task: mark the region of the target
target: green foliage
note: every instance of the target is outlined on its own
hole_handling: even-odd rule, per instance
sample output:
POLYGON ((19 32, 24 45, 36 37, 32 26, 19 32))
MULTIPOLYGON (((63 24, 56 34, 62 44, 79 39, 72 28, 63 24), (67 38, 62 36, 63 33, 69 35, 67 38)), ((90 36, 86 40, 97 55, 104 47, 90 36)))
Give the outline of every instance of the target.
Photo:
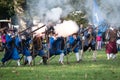
POLYGON ((88 22, 88 21, 84 12, 78 11, 74 11, 76 12, 72 12, 64 19, 69 20, 71 20, 76 21, 78 25, 83 24, 85 28, 87 26, 88 22))
POLYGON ((3 19, 8 18, 13 15, 14 15, 14 9, 13 4, 13 0, 0 0, 0 18, 3 19))
POLYGON ((15 16, 15 13, 14 6, 23 6, 21 7, 25 8, 25 2, 26 0, 15 0, 16 1, 17 1, 17 4, 15 5, 14 0, 6 0, 0 0, 0 19, 4 19, 12 17, 14 14, 15 16))

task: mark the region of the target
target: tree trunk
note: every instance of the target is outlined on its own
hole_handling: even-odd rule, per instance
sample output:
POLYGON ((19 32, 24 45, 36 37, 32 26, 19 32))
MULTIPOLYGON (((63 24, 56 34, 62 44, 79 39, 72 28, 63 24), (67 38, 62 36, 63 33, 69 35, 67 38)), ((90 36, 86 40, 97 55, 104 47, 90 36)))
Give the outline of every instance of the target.
POLYGON ((26 23, 24 17, 24 10, 20 4, 19 6, 18 0, 14 0, 14 9, 18 19, 19 27, 20 25, 20 30, 22 30, 26 28, 26 23))

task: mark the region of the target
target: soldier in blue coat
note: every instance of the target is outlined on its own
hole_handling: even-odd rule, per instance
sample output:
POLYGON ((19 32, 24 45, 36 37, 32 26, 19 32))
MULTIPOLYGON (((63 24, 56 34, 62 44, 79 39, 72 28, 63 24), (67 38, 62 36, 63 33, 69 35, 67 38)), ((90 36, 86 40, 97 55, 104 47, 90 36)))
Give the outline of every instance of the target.
POLYGON ((81 43, 80 36, 78 36, 78 33, 75 33, 71 36, 69 36, 68 41, 67 41, 69 45, 68 50, 67 48, 68 53, 73 52, 75 53, 76 59, 79 64, 80 58, 79 50, 81 49, 81 43))
POLYGON ((10 31, 7 31, 6 38, 6 43, 5 54, 1 61, 2 61, 3 66, 4 64, 4 63, 11 59, 16 60, 17 61, 17 65, 20 66, 20 59, 19 52, 17 48, 17 42, 16 44, 17 38, 14 34, 12 30, 8 30, 10 31))
POLYGON ((62 37, 58 37, 58 35, 53 32, 51 32, 51 34, 49 38, 49 47, 50 45, 49 52, 51 58, 53 55, 60 55, 59 62, 59 63, 64 64, 63 62, 64 54, 64 49, 62 49, 61 44, 61 43, 63 39, 62 37))
POLYGON ((24 64, 27 64, 27 62, 30 66, 32 63, 32 57, 30 49, 31 38, 28 34, 27 36, 27 32, 26 35, 21 35, 21 39, 20 46, 19 46, 21 54, 23 54, 24 58, 25 56, 25 60, 24 64))

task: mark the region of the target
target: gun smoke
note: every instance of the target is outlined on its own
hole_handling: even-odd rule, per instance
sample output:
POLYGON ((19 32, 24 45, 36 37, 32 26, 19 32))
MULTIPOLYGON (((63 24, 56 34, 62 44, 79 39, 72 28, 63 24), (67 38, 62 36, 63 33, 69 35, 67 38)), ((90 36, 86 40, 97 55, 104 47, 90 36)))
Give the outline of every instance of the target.
POLYGON ((94 20, 93 16, 95 16, 97 20, 97 21, 101 21, 101 22, 103 21, 113 26, 115 26, 119 27, 120 25, 120 14, 119 16, 120 11, 119 6, 120 8, 120 0, 74 0, 76 1, 70 0, 32 0, 34 1, 30 0, 27 0, 28 7, 29 13, 33 20, 36 20, 36 16, 37 18, 40 22, 46 23, 45 24, 49 22, 54 22, 58 23, 61 17, 65 17, 66 16, 71 12, 78 10, 79 11, 85 11, 87 17, 86 17, 89 21, 89 23, 96 24, 93 20, 94 20), (96 6, 94 6, 94 2, 96 2, 97 5, 97 10, 98 8, 97 12, 93 10, 96 6))

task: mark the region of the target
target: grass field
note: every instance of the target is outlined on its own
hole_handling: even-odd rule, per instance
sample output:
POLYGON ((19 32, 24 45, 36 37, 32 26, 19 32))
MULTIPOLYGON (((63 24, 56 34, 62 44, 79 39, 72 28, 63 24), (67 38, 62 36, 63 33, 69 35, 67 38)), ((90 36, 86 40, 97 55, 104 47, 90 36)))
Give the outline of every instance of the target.
MULTIPOLYGON (((86 52, 84 56, 84 60, 82 62, 78 63, 76 63, 75 55, 72 53, 73 54, 69 56, 68 55, 70 64, 67 64, 66 61, 66 57, 64 57, 64 61, 65 65, 60 65, 58 62, 58 60, 59 56, 57 56, 53 59, 50 61, 48 65, 38 64, 40 57, 37 57, 35 60, 36 63, 35 66, 30 67, 29 65, 25 66, 17 67, 15 61, 10 61, 12 62, 8 65, 4 67, 0 67, 0 80, 120 80, 120 55, 118 52, 117 57, 115 60, 108 60, 106 59, 106 55, 104 51, 98 51, 97 60, 98 61, 94 62, 92 60, 92 52, 86 52)), ((4 53, 0 53, 0 59, 2 58, 3 54, 4 53)))

